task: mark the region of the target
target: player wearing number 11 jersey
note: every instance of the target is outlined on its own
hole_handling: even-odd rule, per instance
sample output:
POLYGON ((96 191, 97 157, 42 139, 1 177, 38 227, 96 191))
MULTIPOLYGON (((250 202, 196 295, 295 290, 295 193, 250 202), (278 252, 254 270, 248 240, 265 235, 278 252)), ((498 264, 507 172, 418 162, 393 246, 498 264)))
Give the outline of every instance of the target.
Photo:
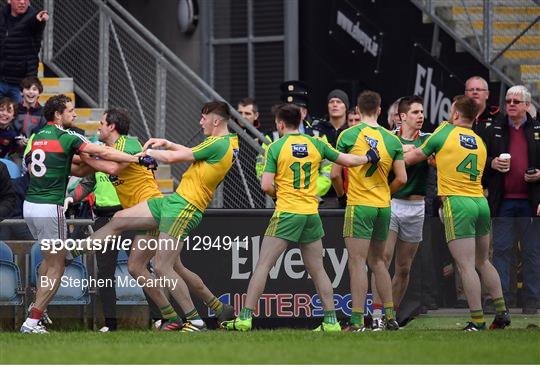
POLYGON ((490 328, 504 328, 510 324, 510 318, 504 302, 499 275, 489 260, 490 210, 482 189, 481 180, 487 156, 483 140, 471 130, 477 113, 477 106, 474 100, 465 96, 457 96, 452 104, 449 124, 444 122, 422 146, 406 153, 405 160, 408 165, 415 164, 435 153, 438 172, 438 195, 443 199, 443 218, 448 246, 462 277, 465 294, 469 305, 472 321, 468 323, 464 330, 475 331, 486 328, 481 302, 481 291, 480 280, 476 270, 478 270, 494 302, 497 314, 490 328))
MULTIPOLYGON (((44 115, 49 123, 35 135, 31 143, 29 168, 30 176, 29 188, 24 202, 23 211, 24 217, 32 234, 38 241, 49 240, 66 240, 66 227, 63 206, 68 177, 71 173, 72 159, 75 154, 85 153, 92 154, 104 159, 120 162, 135 163, 139 161, 137 157, 118 151, 112 148, 89 143, 83 136, 65 129, 72 126, 76 116, 74 106, 70 98, 63 95, 58 95, 49 99, 44 108, 44 115)), ((66 249, 64 248, 53 254, 48 250, 42 250, 43 260, 39 268, 39 276, 35 304, 26 320, 21 327, 21 332, 30 333, 46 333, 45 327, 37 324, 43 312, 58 289, 60 284, 60 279, 64 271, 64 259, 66 255, 66 249)))
POLYGON ((237 319, 222 324, 228 330, 249 331, 252 327, 252 316, 264 288, 269 271, 279 257, 287 248, 289 243, 299 243, 304 264, 314 283, 323 304, 324 314, 324 321, 317 331, 340 331, 341 327, 337 321, 333 299, 332 286, 323 266, 322 256, 323 252, 321 239, 324 233, 318 211, 317 189, 316 183, 321 162, 325 159, 347 166, 356 166, 372 162, 377 162, 379 158, 376 150, 371 149, 362 155, 341 154, 321 140, 299 133, 298 128, 301 121, 300 109, 291 103, 275 107, 275 123, 281 138, 270 145, 266 154, 266 162, 261 182, 262 189, 273 198, 277 196, 276 209, 271 219, 263 240, 260 257, 249 284, 246 301, 237 319))

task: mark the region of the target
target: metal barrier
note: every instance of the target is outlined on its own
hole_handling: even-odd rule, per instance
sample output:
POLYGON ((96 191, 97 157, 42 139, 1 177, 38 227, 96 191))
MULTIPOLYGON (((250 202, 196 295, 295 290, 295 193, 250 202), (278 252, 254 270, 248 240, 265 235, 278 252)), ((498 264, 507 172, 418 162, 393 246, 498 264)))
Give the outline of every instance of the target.
POLYGON ((526 84, 533 96, 533 103, 538 107, 540 100, 540 51, 538 47, 540 36, 540 1, 533 0, 410 0, 417 7, 439 27, 451 35, 457 43, 457 49, 466 50, 491 71, 493 77, 501 81, 501 102, 504 98, 505 86, 520 84, 526 84))
MULTIPOLYGON (((75 92, 92 107, 106 108, 110 106, 119 106, 129 109, 134 121, 130 133, 144 141, 151 137, 166 137, 175 142, 188 146, 193 146, 202 141, 204 137, 199 125, 201 107, 206 101, 223 99, 153 35, 114 0, 31 0, 32 6, 49 10, 50 18, 45 29, 42 52, 42 60, 57 76, 74 78, 75 92)), ((216 194, 212 207, 265 208, 265 197, 262 193, 252 163, 257 154, 264 153, 259 142, 265 141, 264 136, 249 124, 244 123, 250 134, 259 140, 254 140, 234 121, 230 121, 229 127, 239 135, 240 149, 250 154, 239 154, 239 159, 216 194)), ((176 164, 171 167, 173 176, 177 183, 189 164, 176 164)), ((244 121, 235 109, 231 108, 234 120, 244 121)), ((6 0, 0 0, 1 6, 6 0)))

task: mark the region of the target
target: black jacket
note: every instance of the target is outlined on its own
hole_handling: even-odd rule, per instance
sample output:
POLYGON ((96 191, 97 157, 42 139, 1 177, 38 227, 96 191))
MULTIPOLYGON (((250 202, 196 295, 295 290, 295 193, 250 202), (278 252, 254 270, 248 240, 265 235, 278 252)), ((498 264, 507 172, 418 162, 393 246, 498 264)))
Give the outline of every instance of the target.
POLYGON ((12 186, 11 181, 7 167, 0 161, 0 221, 7 218, 10 218, 16 206, 16 196, 13 190, 12 186))
POLYGON ((34 8, 29 7, 26 13, 17 17, 11 17, 11 7, 8 3, 2 10, 0 17, 0 81, 13 84, 19 84, 21 80, 27 76, 37 76, 39 60, 38 54, 40 50, 43 31, 45 26, 45 22, 41 22, 36 19, 37 12, 34 8))
POLYGON ((328 142, 331 146, 335 148, 337 144, 337 140, 342 131, 348 128, 346 120, 342 127, 335 129, 333 125, 327 120, 316 120, 313 124, 313 130, 318 131, 320 136, 326 136, 328 142))
POLYGON ((478 135, 485 141, 487 137, 488 131, 490 127, 498 118, 500 114, 499 107, 495 106, 487 106, 482 113, 478 117, 475 121, 473 125, 473 131, 478 135))
POLYGON ((26 136, 28 138, 34 133, 36 133, 42 129, 45 126, 47 121, 43 115, 43 108, 38 102, 34 107, 26 108, 21 102, 17 109, 17 115, 14 124, 15 130, 16 128, 18 134, 26 136))
MULTIPOLYGON (((509 129, 507 116, 501 113, 499 117, 487 131, 487 137, 485 141, 487 149, 487 158, 484 175, 487 179, 486 181, 489 195, 488 199, 492 216, 496 216, 501 202, 504 197, 504 173, 491 169, 491 161, 502 153, 508 153, 509 137, 509 129)), ((527 121, 524 127, 528 146, 528 166, 540 169, 540 122, 527 114, 527 121)), ((529 199, 533 208, 534 214, 540 202, 540 181, 533 183, 528 183, 529 199)))

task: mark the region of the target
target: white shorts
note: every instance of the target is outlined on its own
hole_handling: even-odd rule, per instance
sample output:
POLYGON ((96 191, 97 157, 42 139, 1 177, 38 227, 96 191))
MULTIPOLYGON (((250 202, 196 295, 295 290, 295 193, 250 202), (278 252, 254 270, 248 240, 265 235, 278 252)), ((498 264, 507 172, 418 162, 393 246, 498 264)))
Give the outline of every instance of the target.
POLYGON ((52 204, 47 204, 35 203, 24 201, 23 208, 23 216, 33 237, 40 241, 44 239, 60 239, 65 240, 67 235, 67 227, 63 210, 63 206, 52 204))
POLYGON ((400 240, 411 243, 418 243, 422 241, 422 237, 425 212, 425 204, 424 200, 414 200, 392 199, 391 202, 391 217, 389 229, 397 233, 400 240))

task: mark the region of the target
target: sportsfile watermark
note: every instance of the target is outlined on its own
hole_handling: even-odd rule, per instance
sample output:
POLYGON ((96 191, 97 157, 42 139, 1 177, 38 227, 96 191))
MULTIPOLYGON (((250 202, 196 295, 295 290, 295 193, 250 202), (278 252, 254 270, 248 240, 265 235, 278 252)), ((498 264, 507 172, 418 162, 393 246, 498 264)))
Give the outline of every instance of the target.
POLYGON ((136 237, 135 240, 130 238, 126 238, 121 235, 109 235, 102 239, 94 239, 90 238, 80 239, 45 239, 41 240, 41 250, 54 254, 64 250, 71 252, 76 251, 83 252, 99 252, 103 253, 114 250, 119 250, 129 251, 135 242, 138 249, 142 251, 177 251, 182 248, 188 251, 229 251, 235 249, 246 249, 249 245, 249 236, 231 236, 188 236, 184 240, 169 238, 154 238, 136 237))

